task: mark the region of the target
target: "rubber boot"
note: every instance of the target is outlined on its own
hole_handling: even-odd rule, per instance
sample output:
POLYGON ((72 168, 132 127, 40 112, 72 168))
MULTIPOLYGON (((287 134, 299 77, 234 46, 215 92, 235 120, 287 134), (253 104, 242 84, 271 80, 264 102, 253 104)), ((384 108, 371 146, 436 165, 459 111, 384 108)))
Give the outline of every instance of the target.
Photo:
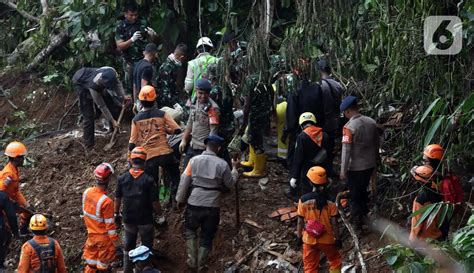
POLYGON ((341 268, 337 268, 339 269, 331 269, 330 268, 329 273, 341 273, 341 268))
POLYGON ((265 169, 267 157, 266 154, 262 153, 263 154, 255 154, 255 162, 253 170, 250 172, 245 172, 244 171, 243 176, 247 177, 251 177, 258 178, 265 176, 265 169))
POLYGON ((256 157, 255 151, 251 145, 249 145, 249 156, 248 161, 241 161, 240 163, 243 167, 252 168, 254 167, 255 159, 255 155, 256 157))
POLYGON ((199 248, 198 263, 198 272, 202 272, 206 271, 208 258, 210 251, 211 250, 205 247, 201 247, 199 248))
POLYGON ((187 253, 188 257, 186 262, 190 269, 196 269, 197 267, 197 242, 196 238, 192 238, 194 239, 187 239, 186 241, 187 249, 187 253))

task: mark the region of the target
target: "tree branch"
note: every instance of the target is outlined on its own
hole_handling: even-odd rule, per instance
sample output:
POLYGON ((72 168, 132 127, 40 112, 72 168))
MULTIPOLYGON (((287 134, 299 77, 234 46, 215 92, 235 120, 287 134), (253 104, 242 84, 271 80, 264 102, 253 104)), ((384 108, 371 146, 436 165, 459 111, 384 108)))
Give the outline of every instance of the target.
POLYGON ((42 8, 42 16, 47 16, 49 12, 49 10, 48 1, 46 0, 40 0, 40 1, 42 8))
POLYGON ((17 5, 7 0, 0 0, 0 4, 1 3, 13 9, 20 14, 20 15, 29 20, 32 21, 39 23, 40 21, 40 19, 39 18, 28 13, 24 11, 17 8, 17 5))

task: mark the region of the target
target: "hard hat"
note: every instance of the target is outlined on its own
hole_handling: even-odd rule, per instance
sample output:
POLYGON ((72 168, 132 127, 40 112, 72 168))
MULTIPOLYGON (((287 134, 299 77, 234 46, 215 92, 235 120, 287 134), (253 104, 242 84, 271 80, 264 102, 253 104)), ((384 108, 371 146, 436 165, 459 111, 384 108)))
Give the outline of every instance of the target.
POLYGON ((212 48, 214 47, 212 42, 210 38, 206 37, 201 37, 198 41, 196 47, 196 48, 200 48, 199 47, 204 45, 208 46, 212 48))
POLYGON ((128 255, 129 255, 130 260, 134 263, 138 261, 143 261, 147 259, 152 254, 151 250, 147 247, 143 245, 142 245, 130 251, 128 255))
POLYGON ((433 174, 433 169, 431 166, 427 165, 422 165, 424 166, 415 166, 411 169, 411 173, 415 180, 420 181, 425 184, 428 183, 433 174))
POLYGON ((139 100, 142 101, 154 102, 156 99, 156 92, 154 87, 150 85, 145 85, 145 86, 141 88, 139 95, 139 100))
POLYGON ((9 143, 6 148, 4 153, 6 156, 16 158, 14 157, 24 156, 27 154, 27 150, 26 146, 23 143, 16 141, 9 143))
POLYGON ((307 171, 307 176, 313 184, 319 185, 323 185, 327 183, 327 179, 326 172, 324 168, 317 166, 313 166, 315 167, 310 168, 308 172, 307 171))
POLYGON ((301 127, 305 122, 314 122, 312 123, 316 124, 316 118, 313 113, 309 112, 304 112, 306 113, 302 113, 299 118, 299 123, 301 127))
POLYGON ((94 172, 94 174, 97 180, 102 182, 106 180, 110 175, 114 173, 114 170, 110 163, 102 163, 101 164, 97 166, 94 172))
POLYGON ((442 159, 444 154, 444 150, 443 147, 438 144, 430 144, 424 148, 423 154, 427 157, 431 159, 436 159, 440 160, 442 159))
POLYGON ((147 155, 146 154, 145 149, 142 147, 136 147, 131 151, 130 158, 133 159, 137 158, 141 159, 146 160, 147 155))
POLYGON ((46 217, 41 214, 36 214, 31 217, 29 225, 30 230, 35 231, 39 231, 46 230, 48 227, 47 221, 46 217))

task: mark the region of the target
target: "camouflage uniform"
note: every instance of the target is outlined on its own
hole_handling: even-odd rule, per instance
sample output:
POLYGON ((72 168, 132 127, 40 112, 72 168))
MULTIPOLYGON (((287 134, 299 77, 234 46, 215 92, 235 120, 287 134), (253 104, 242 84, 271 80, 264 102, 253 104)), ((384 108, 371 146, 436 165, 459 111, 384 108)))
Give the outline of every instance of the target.
POLYGON ((170 55, 163 64, 159 67, 157 81, 157 89, 158 93, 157 100, 159 107, 167 106, 170 107, 177 103, 184 106, 184 103, 180 100, 176 82, 178 72, 181 67, 181 62, 177 61, 170 55))
MULTIPOLYGON (((141 39, 136 41, 128 48, 122 52, 122 67, 124 75, 124 84, 126 89, 128 93, 132 93, 133 81, 133 72, 135 63, 143 58, 143 52, 147 43, 146 36, 141 39)), ((125 19, 121 20, 117 25, 116 30, 115 40, 118 41, 119 40, 126 41, 130 39, 136 31, 141 31, 143 37, 146 32, 145 29, 148 25, 147 21, 143 18, 139 18, 136 22, 132 24, 128 23, 125 19)))
POLYGON ((248 120, 248 138, 249 144, 253 146, 256 151, 264 152, 263 141, 263 137, 264 131, 270 121, 269 118, 272 108, 272 99, 273 93, 271 89, 264 84, 260 78, 259 74, 252 74, 247 76, 242 87, 242 95, 248 98, 249 107, 248 120))

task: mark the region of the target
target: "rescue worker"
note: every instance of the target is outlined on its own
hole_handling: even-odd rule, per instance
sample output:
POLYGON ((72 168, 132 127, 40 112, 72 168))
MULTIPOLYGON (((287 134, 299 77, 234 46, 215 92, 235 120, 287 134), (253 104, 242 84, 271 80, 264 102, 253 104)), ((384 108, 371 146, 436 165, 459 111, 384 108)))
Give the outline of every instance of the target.
POLYGON ((15 209, 19 216, 20 234, 24 235, 28 234, 28 221, 32 214, 28 212, 33 210, 21 191, 20 188, 20 172, 19 168, 23 166, 27 150, 26 146, 22 142, 15 141, 8 144, 4 153, 8 158, 8 162, 0 173, 0 191, 5 192, 8 197, 13 203, 15 209))
MULTIPOLYGON (((458 177, 449 172, 443 172, 442 167, 442 161, 444 157, 444 150, 442 146, 438 144, 430 144, 424 148, 423 157, 424 164, 432 167, 434 172, 431 180, 435 182, 444 203, 458 204, 463 202, 464 198, 464 193, 458 177)), ((450 225, 452 219, 454 215, 458 210, 459 207, 455 207, 453 215, 446 215, 445 219, 440 227, 442 234, 441 240, 443 241, 448 238, 450 225)))
POLYGON ((210 98, 211 84, 208 79, 200 79, 195 82, 197 93, 197 100, 191 107, 191 111, 182 140, 179 146, 180 153, 186 153, 183 163, 186 167, 191 158, 202 153, 206 148, 204 141, 210 135, 218 135, 218 127, 220 123, 220 110, 217 104, 210 98))
POLYGON ((212 242, 219 225, 220 217, 220 200, 223 191, 232 189, 237 181, 239 175, 237 169, 238 165, 238 161, 232 160, 232 172, 225 160, 218 157, 217 154, 222 147, 224 139, 216 135, 210 135, 205 140, 206 150, 200 155, 193 157, 190 161, 181 177, 176 200, 180 204, 187 202, 185 214, 185 234, 188 258, 187 261, 188 266, 193 269, 197 268, 201 270, 205 268, 212 245, 212 242), (200 227, 199 251, 197 244, 197 231, 200 227), (191 191, 187 199, 189 189, 191 191))
POLYGON ((34 236, 34 237, 22 245, 19 263, 17 273, 43 272, 67 273, 65 265, 62 249, 57 241, 47 236, 47 232, 49 227, 45 216, 41 214, 34 214, 30 220, 29 227, 34 236))
POLYGON ((17 220, 15 212, 15 209, 13 204, 5 192, 0 191, 0 272, 3 273, 5 272, 4 262, 8 251, 12 235, 17 238, 19 237, 19 233, 17 220))
POLYGON ((369 200, 367 188, 370 180, 372 176, 376 176, 377 161, 379 160, 379 131, 376 122, 371 118, 360 114, 357 102, 357 98, 353 96, 347 96, 342 102, 340 106, 340 110, 349 121, 344 125, 343 130, 340 178, 341 181, 347 181, 347 185, 350 191, 351 199, 351 215, 353 222, 358 230, 362 232, 362 224, 368 212, 367 204, 369 200))
POLYGON ((290 180, 290 188, 295 189, 299 185, 298 196, 301 196, 312 191, 313 187, 311 181, 306 175, 312 166, 320 166, 327 167, 327 156, 326 152, 327 142, 327 135, 324 133, 322 128, 316 126, 317 123, 316 118, 311 112, 307 112, 300 115, 299 123, 303 131, 297 136, 293 163, 290 167, 290 174, 292 178, 290 180))
POLYGON ((83 257, 86 263, 85 273, 106 272, 111 272, 110 264, 116 260, 116 254, 121 255, 122 251, 120 248, 120 241, 114 221, 114 201, 106 195, 110 181, 114 173, 113 167, 108 163, 102 163, 95 169, 94 174, 96 181, 96 186, 87 188, 82 195, 83 218, 86 226, 88 235, 83 252, 83 257))
MULTIPOLYGON (((442 198, 436 188, 436 185, 431 181, 434 171, 431 166, 425 165, 423 166, 414 166, 411 170, 411 174, 415 180, 421 183, 422 187, 413 202, 412 212, 415 212, 430 204, 441 202, 442 198)), ((438 226, 438 221, 439 213, 429 226, 426 219, 421 223, 417 225, 417 223, 423 214, 419 214, 412 217, 411 222, 411 230, 409 238, 410 242, 416 239, 424 239, 429 238, 434 240, 442 238, 442 233, 438 226)))
POLYGON ((185 85, 184 89, 190 98, 190 103, 187 105, 189 106, 194 103, 196 96, 197 88, 196 84, 198 80, 202 79, 202 77, 207 71, 208 66, 218 62, 218 58, 214 57, 210 53, 214 46, 210 38, 206 37, 201 37, 198 41, 196 47, 197 54, 198 54, 196 58, 188 62, 187 72, 185 80, 185 85))
POLYGON ((323 127, 324 132, 327 134, 327 154, 329 163, 326 167, 329 177, 335 177, 337 176, 333 169, 334 154, 335 140, 337 131, 339 127, 339 121, 340 115, 339 108, 344 90, 344 89, 340 83, 331 77, 331 69, 329 61, 325 58, 321 58, 317 60, 317 65, 320 72, 321 80, 320 84, 322 92, 322 96, 323 102, 325 123, 323 127))
POLYGON ((172 107, 177 103, 183 106, 185 105, 180 98, 180 93, 178 90, 178 73, 182 67, 182 63, 186 61, 186 59, 188 48, 185 44, 178 44, 175 49, 173 53, 170 54, 164 62, 159 68, 157 74, 157 89, 159 93, 157 99, 159 109, 160 108, 165 106, 172 107))
POLYGON ((133 118, 131 126, 131 134, 129 142, 129 151, 131 152, 136 146, 140 146, 144 148, 147 157, 145 167, 145 172, 153 178, 157 187, 159 184, 159 167, 162 167, 166 173, 170 176, 171 182, 171 187, 172 195, 175 196, 179 180, 180 173, 178 164, 176 164, 177 160, 174 156, 172 148, 168 145, 167 134, 179 134, 181 129, 171 116, 156 107, 156 94, 155 89, 151 86, 144 86, 141 90, 139 96, 139 100, 144 109, 133 118))
POLYGON ((289 89, 287 93, 286 126, 284 131, 283 138, 289 137, 288 144, 288 165, 291 166, 292 164, 296 138, 301 131, 298 121, 301 114, 307 112, 313 113, 317 120, 320 127, 324 127, 325 124, 323 110, 324 110, 321 87, 316 83, 309 82, 310 72, 310 60, 306 58, 302 57, 298 59, 294 69, 292 75, 289 75, 287 81, 289 89), (296 91, 291 92, 295 84, 297 86, 296 91))
POLYGON ((132 93, 133 81, 134 64, 142 58, 142 53, 145 49, 147 42, 151 42, 158 43, 158 38, 156 32, 151 28, 150 28, 146 19, 139 16, 139 8, 137 4, 133 2, 131 2, 124 5, 124 19, 119 22, 116 28, 115 40, 117 49, 122 52, 122 67, 123 69, 125 86, 128 93, 132 93))
POLYGON ((125 232, 124 255, 124 273, 132 273, 132 265, 128 255, 130 251, 136 247, 136 243, 139 233, 142 244, 150 249, 153 249, 153 237, 154 233, 153 222, 153 212, 157 215, 161 215, 161 209, 158 192, 154 182, 153 177, 145 173, 145 162, 147 156, 144 147, 136 147, 131 151, 130 158, 130 162, 132 166, 129 171, 124 173, 118 178, 115 196, 115 212, 114 216, 116 225, 121 227, 123 215, 123 221, 125 232), (120 213, 121 209, 122 199, 123 203, 122 214, 120 213))
POLYGON ((240 162, 242 166, 253 168, 248 172, 244 172, 242 176, 251 177, 261 177, 265 176, 265 169, 267 157, 265 153, 263 139, 264 131, 267 127, 270 121, 269 117, 272 109, 272 99, 273 95, 271 89, 266 86, 261 78, 260 74, 251 74, 246 78, 242 88, 242 94, 244 97, 244 104, 243 108, 244 118, 240 130, 240 134, 243 135, 248 124, 247 133, 249 148, 249 161, 240 162))
POLYGON ((83 126, 84 130, 83 137, 85 146, 89 148, 93 147, 94 143, 94 135, 95 127, 94 123, 95 117, 95 109, 94 105, 96 105, 100 111, 111 124, 114 127, 119 127, 118 123, 114 118, 120 112, 120 105, 123 106, 130 101, 131 97, 125 94, 121 82, 119 81, 117 72, 111 67, 105 66, 98 68, 93 68, 85 67, 78 70, 74 75, 72 79, 74 89, 78 97, 80 111, 83 118, 83 126))
POLYGON ((338 211, 335 203, 329 201, 327 189, 327 176, 324 168, 316 166, 308 170, 307 175, 313 186, 312 192, 304 194, 299 201, 297 212, 298 216, 297 231, 298 238, 302 239, 303 243, 303 261, 305 273, 313 273, 318 272, 320 264, 320 252, 324 253, 329 262, 329 273, 341 272, 342 258, 338 250, 342 247, 342 243, 339 234, 337 223, 338 211))
POLYGON ((151 250, 146 246, 142 245, 134 249, 129 252, 129 258, 133 263, 135 266, 136 272, 149 273, 159 273, 161 272, 157 269, 153 267, 151 259, 153 254, 151 250))
POLYGON ((143 52, 144 58, 136 63, 133 73, 133 99, 135 103, 135 109, 137 110, 141 108, 138 101, 138 94, 142 87, 146 85, 153 85, 153 66, 156 59, 157 47, 154 43, 150 43, 146 45, 146 46, 143 52))

